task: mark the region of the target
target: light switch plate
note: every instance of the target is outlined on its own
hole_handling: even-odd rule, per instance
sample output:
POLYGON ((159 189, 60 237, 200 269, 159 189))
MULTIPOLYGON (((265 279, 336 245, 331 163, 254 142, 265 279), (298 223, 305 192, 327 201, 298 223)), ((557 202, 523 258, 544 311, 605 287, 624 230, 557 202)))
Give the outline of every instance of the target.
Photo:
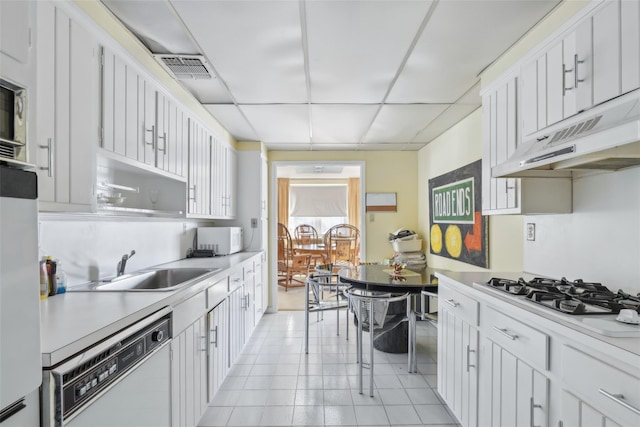
POLYGON ((527 223, 526 226, 526 236, 527 240, 531 241, 535 241, 535 223, 527 223))

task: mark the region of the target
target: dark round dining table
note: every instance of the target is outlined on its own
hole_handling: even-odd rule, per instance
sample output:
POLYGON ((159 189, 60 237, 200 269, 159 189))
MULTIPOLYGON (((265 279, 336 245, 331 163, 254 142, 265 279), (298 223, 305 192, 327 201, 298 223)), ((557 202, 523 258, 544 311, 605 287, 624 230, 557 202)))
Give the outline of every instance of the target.
POLYGON ((432 293, 437 293, 438 286, 435 273, 443 270, 431 268, 416 269, 406 268, 401 271, 400 278, 396 279, 392 278, 391 273, 392 267, 388 265, 360 265, 362 266, 349 267, 339 270, 338 275, 341 282, 349 284, 357 288, 372 291, 377 291, 397 293, 401 293, 408 292, 417 294, 424 290, 428 291, 432 293))

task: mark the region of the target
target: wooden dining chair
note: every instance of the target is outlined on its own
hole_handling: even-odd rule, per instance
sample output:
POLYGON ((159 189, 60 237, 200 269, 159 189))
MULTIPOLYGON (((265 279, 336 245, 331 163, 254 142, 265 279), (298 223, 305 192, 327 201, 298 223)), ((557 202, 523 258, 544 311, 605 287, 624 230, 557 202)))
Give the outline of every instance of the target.
POLYGON ((298 245, 303 245, 314 244, 318 243, 318 233, 316 229, 312 225, 306 224, 301 224, 296 227, 294 231, 295 238, 298 245))
POLYGON ((360 235, 358 228, 348 224, 340 224, 330 228, 325 235, 325 243, 327 250, 326 262, 333 264, 334 268, 339 268, 345 266, 356 266, 359 261, 360 235))
POLYGON ((311 258, 310 254, 295 254, 290 233, 284 224, 278 223, 278 256, 277 261, 278 269, 278 284, 283 285, 286 292, 289 287, 298 287, 305 286, 305 280, 310 266, 311 258))

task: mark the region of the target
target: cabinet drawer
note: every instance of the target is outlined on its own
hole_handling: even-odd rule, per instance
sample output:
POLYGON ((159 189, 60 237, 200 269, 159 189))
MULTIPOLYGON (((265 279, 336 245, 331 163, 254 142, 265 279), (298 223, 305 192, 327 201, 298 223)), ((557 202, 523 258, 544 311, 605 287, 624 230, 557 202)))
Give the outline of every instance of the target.
POLYGON ((640 378, 592 357, 569 346, 564 346, 562 354, 562 379, 565 386, 570 392, 584 399, 586 403, 593 406, 604 415, 625 426, 640 426, 640 378))
POLYGON ((209 310, 225 299, 228 294, 228 279, 226 276, 225 278, 216 282, 207 288, 207 306, 209 310))
POLYGON ((206 312, 206 293, 203 291, 196 295, 173 307, 173 336, 176 336, 194 322, 206 312))
POLYGON ((242 286, 244 281, 243 277, 243 271, 244 270, 240 269, 230 274, 229 279, 229 292, 231 292, 237 288, 242 286))
POLYGON ((438 302, 444 306, 442 307, 469 324, 477 327, 479 323, 479 303, 473 299, 455 290, 441 284, 438 290, 438 302))
POLYGON ((518 357, 538 370, 549 370, 549 336, 517 320, 507 316, 488 306, 484 314, 482 329, 486 334, 488 338, 496 343, 509 352, 518 357))

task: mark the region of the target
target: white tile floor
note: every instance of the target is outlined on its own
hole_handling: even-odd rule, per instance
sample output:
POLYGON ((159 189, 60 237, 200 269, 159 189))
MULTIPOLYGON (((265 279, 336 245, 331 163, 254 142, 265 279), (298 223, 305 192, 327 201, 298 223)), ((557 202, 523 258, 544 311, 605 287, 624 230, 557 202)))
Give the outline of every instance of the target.
MULTIPOLYGON (((275 314, 266 314, 254 332, 241 355, 201 420, 198 426, 306 426, 427 425, 432 427, 457 424, 436 393, 436 329, 426 322, 418 322, 417 331, 418 373, 408 374, 407 369, 407 355, 375 352, 374 397, 368 396, 368 370, 365 371, 363 396, 358 393, 355 348, 355 327, 351 325, 349 342, 345 338, 344 312, 341 313, 341 335, 336 337, 335 312, 326 312, 323 321, 317 322, 315 314, 311 316, 309 354, 304 354, 304 311, 283 311, 275 314)), ((368 334, 363 341, 368 344, 368 334)))

